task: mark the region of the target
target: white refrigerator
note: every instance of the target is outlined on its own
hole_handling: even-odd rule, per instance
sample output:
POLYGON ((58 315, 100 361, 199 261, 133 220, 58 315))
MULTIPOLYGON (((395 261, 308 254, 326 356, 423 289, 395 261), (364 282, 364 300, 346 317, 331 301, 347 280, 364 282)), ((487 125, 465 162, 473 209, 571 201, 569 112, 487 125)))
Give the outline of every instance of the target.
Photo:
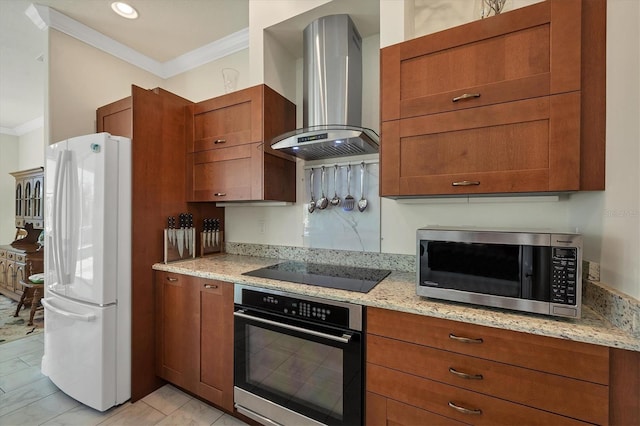
POLYGON ((46 150, 45 177, 45 296, 41 301, 45 309, 44 355, 42 361, 42 372, 65 393, 84 404, 101 412, 130 399, 131 379, 131 144, 129 139, 101 133, 73 138, 50 145, 46 150))

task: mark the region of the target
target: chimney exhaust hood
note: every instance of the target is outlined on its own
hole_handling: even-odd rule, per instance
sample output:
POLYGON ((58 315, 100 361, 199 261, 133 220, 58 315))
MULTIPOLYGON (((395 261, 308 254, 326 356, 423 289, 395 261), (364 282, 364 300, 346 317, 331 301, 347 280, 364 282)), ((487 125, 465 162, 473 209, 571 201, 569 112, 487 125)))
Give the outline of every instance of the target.
POLYGON ((304 30, 303 85, 303 128, 279 136, 272 141, 272 148, 306 160, 311 160, 374 153, 379 152, 379 137, 373 130, 361 127, 362 105, 362 39, 349 15, 343 14, 322 17, 309 24, 304 30))

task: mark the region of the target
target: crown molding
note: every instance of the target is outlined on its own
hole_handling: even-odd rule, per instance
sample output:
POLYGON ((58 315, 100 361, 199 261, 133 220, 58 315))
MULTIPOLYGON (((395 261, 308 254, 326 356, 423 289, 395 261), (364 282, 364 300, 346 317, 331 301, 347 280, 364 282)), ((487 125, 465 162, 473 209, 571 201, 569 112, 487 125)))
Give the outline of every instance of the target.
POLYGON ((45 117, 41 116, 37 118, 17 126, 13 128, 0 127, 0 133, 13 136, 21 136, 23 135, 44 127, 44 118, 45 117))
POLYGON ((248 48, 249 44, 249 28, 247 27, 218 40, 186 53, 162 64, 163 70, 163 78, 169 78, 189 70, 237 52, 248 48))
POLYGON ((33 4, 24 12, 40 30, 48 27, 55 29, 153 74, 163 79, 169 78, 249 47, 249 29, 246 28, 214 42, 193 50, 173 59, 163 63, 155 60, 57 11, 47 6, 33 4))

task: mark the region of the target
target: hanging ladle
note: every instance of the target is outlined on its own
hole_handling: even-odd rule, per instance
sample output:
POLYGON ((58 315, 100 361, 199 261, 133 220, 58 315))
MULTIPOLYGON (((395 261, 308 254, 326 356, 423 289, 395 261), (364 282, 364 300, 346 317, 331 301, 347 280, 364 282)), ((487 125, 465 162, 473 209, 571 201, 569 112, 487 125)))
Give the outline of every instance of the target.
POLYGON ((308 209, 309 213, 313 213, 314 209, 315 211, 316 204, 314 196, 313 185, 314 187, 314 170, 315 169, 311 168, 310 173, 310 189, 311 199, 309 203, 308 209))
POLYGON ((321 210, 323 210, 328 206, 329 202, 329 201, 325 194, 325 166, 322 166, 321 171, 321 188, 322 196, 318 201, 316 204, 316 207, 321 210))
POLYGON ((330 204, 333 206, 337 206, 340 204, 341 200, 337 193, 337 175, 338 167, 337 163, 334 167, 334 197, 330 200, 330 204))
POLYGON ((368 201, 364 198, 364 187, 365 167, 365 163, 361 161, 361 197, 359 201, 358 202, 358 209, 361 213, 362 212, 366 209, 368 205, 368 201))

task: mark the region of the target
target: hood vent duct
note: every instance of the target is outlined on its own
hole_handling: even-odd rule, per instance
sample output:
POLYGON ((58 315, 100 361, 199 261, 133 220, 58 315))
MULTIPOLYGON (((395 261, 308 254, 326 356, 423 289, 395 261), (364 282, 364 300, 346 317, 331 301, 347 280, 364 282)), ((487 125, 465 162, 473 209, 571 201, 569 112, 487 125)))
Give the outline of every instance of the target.
POLYGON ((346 14, 321 17, 310 24, 304 29, 303 88, 303 128, 281 135, 273 140, 271 147, 306 160, 311 160, 374 153, 379 151, 379 137, 372 129, 361 128, 362 104, 362 40, 351 18, 346 14))

